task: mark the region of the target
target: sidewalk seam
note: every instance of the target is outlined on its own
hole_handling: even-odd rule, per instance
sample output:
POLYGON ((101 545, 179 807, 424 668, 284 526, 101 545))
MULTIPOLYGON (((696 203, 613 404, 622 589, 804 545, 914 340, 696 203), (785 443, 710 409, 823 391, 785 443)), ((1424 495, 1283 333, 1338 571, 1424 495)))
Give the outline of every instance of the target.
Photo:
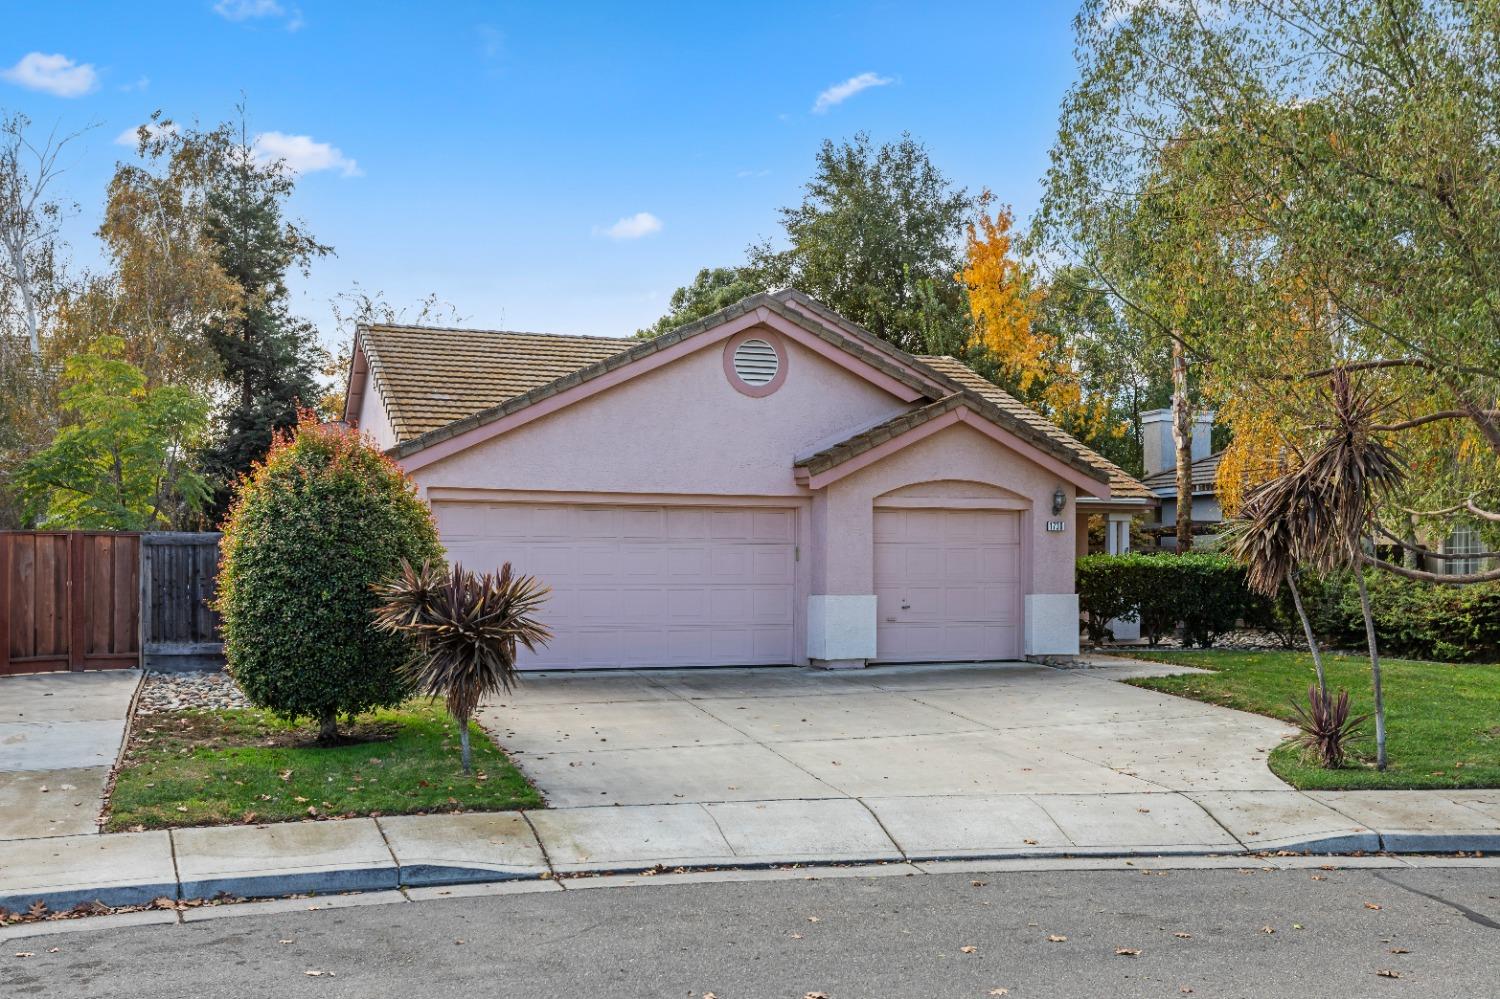
POLYGON ((557 881, 560 887, 562 887, 558 874, 546 845, 538 830, 533 823, 527 810, 520 810, 519 813, 531 832, 538 846, 552 880, 557 881))
MULTIPOLYGON (((171 857, 176 891, 176 895, 179 900, 183 898, 183 887, 176 853, 175 830, 170 828, 166 830, 168 838, 169 852, 171 857)), ((179 913, 179 922, 181 922, 180 911, 179 913)))
POLYGON ((401 870, 401 864, 395 853, 378 815, 374 816, 372 820, 392 860, 395 870, 398 890, 402 887, 401 870))
POLYGON ((1203 804, 1192 797, 1187 792, 1177 791, 1174 794, 1196 807, 1227 835, 1235 843, 1239 845, 1241 849, 1251 853, 1256 852, 1254 847, 1240 838, 1203 804))
POLYGON ((863 797, 855 796, 853 800, 857 801, 871 816, 883 833, 901 856, 904 862, 911 863, 910 858, 907 852, 885 825, 882 819, 869 804, 865 801, 863 797))

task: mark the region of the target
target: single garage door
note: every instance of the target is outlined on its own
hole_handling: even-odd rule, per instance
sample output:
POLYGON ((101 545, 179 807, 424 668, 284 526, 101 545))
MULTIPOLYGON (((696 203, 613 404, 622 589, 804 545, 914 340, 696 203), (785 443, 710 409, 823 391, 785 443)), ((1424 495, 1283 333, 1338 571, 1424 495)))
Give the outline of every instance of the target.
POLYGON ((874 551, 877 602, 877 651, 880 661, 895 662, 967 661, 1017 658, 1021 651, 1020 514, 1007 511, 915 509, 876 509, 874 551))
POLYGON ((448 502, 438 501, 433 507, 450 558, 474 569, 492 570, 509 560, 518 571, 535 575, 553 589, 542 618, 556 636, 548 647, 533 655, 522 652, 523 669, 786 664, 793 662, 796 512, 790 509, 448 502))

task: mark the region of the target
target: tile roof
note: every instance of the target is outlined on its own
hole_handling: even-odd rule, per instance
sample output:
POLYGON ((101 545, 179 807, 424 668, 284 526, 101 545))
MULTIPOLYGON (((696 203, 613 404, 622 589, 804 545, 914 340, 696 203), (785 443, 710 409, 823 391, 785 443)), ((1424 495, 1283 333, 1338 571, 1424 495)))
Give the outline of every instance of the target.
POLYGON ((630 348, 635 341, 627 339, 502 331, 447 329, 390 325, 361 326, 359 334, 398 442, 404 442, 470 416, 630 348))
POLYGON ((1152 493, 1129 475, 952 357, 912 357, 801 293, 790 289, 753 295, 711 315, 647 341, 601 337, 387 325, 362 326, 358 334, 396 436, 395 456, 404 457, 495 420, 762 307, 835 345, 935 401, 853 437, 805 460, 831 466, 959 405, 966 405, 1085 473, 1109 482, 1114 497, 1153 499, 1152 493))
POLYGON ((1112 498, 1153 499, 1154 495, 1146 486, 1118 466, 1091 449, 1032 409, 975 372, 961 361, 950 356, 923 356, 917 360, 992 403, 1012 416, 1070 449, 1090 465, 1107 473, 1112 498))
MULTIPOLYGON (((1216 493, 1217 472, 1223 453, 1222 449, 1190 464, 1192 488, 1194 493, 1216 493)), ((1176 495, 1176 468, 1162 471, 1142 479, 1143 484, 1154 493, 1161 496, 1176 495)))

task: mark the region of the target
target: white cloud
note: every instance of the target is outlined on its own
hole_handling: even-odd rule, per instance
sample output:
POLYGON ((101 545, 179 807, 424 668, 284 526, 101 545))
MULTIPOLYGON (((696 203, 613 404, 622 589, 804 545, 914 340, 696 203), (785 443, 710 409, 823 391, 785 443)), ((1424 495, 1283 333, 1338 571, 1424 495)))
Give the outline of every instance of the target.
POLYGON ((628 240, 641 238, 661 231, 663 224, 659 218, 648 212, 639 212, 633 215, 622 218, 607 228, 595 231, 616 240, 628 240))
POLYGON ((362 172, 356 161, 345 156, 340 149, 326 142, 319 142, 306 135, 290 135, 275 131, 257 134, 252 143, 252 151, 259 162, 282 160, 292 172, 299 174, 331 170, 336 170, 346 177, 361 176, 362 172))
POLYGON ((143 91, 148 89, 151 81, 148 76, 142 75, 134 82, 119 85, 118 89, 123 92, 143 91))
POLYGON ((865 72, 828 88, 819 94, 812 109, 813 113, 823 113, 862 91, 870 88, 888 85, 895 82, 893 78, 882 77, 873 72, 865 72))
POLYGON ((79 97, 91 92, 98 87, 98 74, 93 64, 80 64, 61 54, 46 54, 39 52, 31 52, 24 56, 13 66, 0 72, 0 77, 24 87, 66 98, 79 97))
POLYGON ((218 0, 213 8, 216 13, 228 20, 236 22, 266 18, 285 18, 287 31, 295 31, 302 27, 304 23, 301 9, 296 7, 286 8, 277 0, 218 0))
MULTIPOLYGON (((178 134, 179 128, 175 123, 169 122, 158 123, 154 122, 148 122, 143 125, 151 138, 156 139, 178 134)), ((138 127, 132 127, 124 130, 113 140, 116 144, 133 148, 137 146, 139 141, 138 127)))

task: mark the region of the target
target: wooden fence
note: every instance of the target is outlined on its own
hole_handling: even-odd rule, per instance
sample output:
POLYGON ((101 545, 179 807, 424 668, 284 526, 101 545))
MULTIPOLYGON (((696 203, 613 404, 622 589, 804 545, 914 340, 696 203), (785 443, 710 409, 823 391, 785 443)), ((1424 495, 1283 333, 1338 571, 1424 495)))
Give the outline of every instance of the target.
POLYGON ((223 646, 219 631, 219 617, 209 606, 217 577, 220 535, 216 533, 153 533, 144 535, 141 556, 141 604, 145 610, 142 622, 144 666, 158 670, 211 669, 223 665, 223 646))
POLYGON ((0 674, 32 672, 136 667, 140 664, 140 534, 113 532, 0 532, 0 674))
POLYGON ((223 663, 218 617, 208 606, 217 574, 219 534, 17 531, 0 533, 0 674, 136 667, 159 669, 215 668, 223 663))

